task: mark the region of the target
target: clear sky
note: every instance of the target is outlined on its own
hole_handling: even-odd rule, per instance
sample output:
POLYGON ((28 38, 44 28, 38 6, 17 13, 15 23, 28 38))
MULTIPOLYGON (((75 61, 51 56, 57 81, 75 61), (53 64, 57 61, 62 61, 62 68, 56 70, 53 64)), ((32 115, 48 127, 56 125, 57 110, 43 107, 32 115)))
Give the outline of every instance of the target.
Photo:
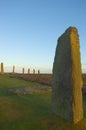
POLYGON ((57 40, 60 35, 70 26, 74 26, 78 28, 78 30, 80 38, 80 43, 81 49, 80 47, 81 55, 81 59, 83 70, 86 71, 86 0, 0 0, 0 62, 3 62, 6 69, 9 69, 9 67, 15 65, 17 68, 17 70, 22 67, 39 69, 43 72, 52 72, 53 60, 54 62, 55 49, 57 44, 57 40))

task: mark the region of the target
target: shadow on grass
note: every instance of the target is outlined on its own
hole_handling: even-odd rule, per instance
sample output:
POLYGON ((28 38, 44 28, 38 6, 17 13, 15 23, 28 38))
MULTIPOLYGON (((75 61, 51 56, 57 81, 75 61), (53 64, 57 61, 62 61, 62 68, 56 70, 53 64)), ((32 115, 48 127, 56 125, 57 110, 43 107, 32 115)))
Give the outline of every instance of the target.
POLYGON ((53 115, 51 115, 47 117, 42 120, 42 127, 44 127, 44 130, 86 130, 86 119, 81 120, 81 121, 76 124, 74 124, 70 122, 66 121, 62 119, 57 116, 53 115))
POLYGON ((83 119, 77 123, 75 124, 74 124, 70 122, 60 118, 60 117, 53 115, 53 114, 48 116, 42 120, 42 125, 44 128, 44 130, 86 130, 86 96, 83 96, 83 103, 84 115, 84 119, 83 119))

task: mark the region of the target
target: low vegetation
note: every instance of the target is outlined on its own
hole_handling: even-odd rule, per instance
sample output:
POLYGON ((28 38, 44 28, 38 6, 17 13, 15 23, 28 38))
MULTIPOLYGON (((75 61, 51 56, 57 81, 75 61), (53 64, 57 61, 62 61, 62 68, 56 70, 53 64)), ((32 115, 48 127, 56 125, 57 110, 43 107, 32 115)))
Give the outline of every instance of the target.
POLYGON ((84 119, 76 124, 73 124, 67 121, 63 120, 56 116, 52 114, 51 105, 51 91, 47 91, 43 93, 34 93, 26 95, 22 94, 15 94, 11 95, 8 93, 8 89, 13 89, 23 87, 35 87, 33 86, 39 87, 46 86, 46 85, 35 82, 32 82, 24 80, 20 78, 15 77, 13 78, 8 74, 4 74, 6 75, 0 75, 0 130, 86 130, 86 98, 85 94, 83 98, 84 110, 84 119))
POLYGON ((16 74, 11 74, 11 77, 17 77, 23 79, 27 81, 38 82, 44 84, 51 85, 52 77, 52 75, 50 74, 22 74, 14 73, 16 74))
MULTIPOLYGON (((15 77, 23 79, 27 81, 38 82, 44 84, 51 85, 52 81, 52 74, 23 74, 13 73, 15 74, 10 74, 11 77, 15 77)), ((86 87, 86 74, 82 74, 83 84, 84 87, 86 87)))

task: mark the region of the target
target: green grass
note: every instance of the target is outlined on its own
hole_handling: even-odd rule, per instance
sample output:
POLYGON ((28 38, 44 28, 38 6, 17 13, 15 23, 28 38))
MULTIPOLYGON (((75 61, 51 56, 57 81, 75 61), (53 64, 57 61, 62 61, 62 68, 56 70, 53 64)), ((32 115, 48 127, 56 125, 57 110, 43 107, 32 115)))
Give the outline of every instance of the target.
MULTIPOLYGON (((30 81, 25 81, 21 79, 15 78, 10 78, 9 75, 0 75, 0 130, 86 130, 86 120, 85 118, 81 121, 76 124, 73 124, 67 121, 63 120, 56 116, 52 114, 51 109, 51 92, 47 92, 42 94, 21 95, 10 95, 7 93, 7 89, 10 88, 12 88, 24 86, 41 86, 41 84, 29 82, 30 81)), ((86 98, 85 95, 83 100, 84 102, 84 115, 86 118, 86 98)))

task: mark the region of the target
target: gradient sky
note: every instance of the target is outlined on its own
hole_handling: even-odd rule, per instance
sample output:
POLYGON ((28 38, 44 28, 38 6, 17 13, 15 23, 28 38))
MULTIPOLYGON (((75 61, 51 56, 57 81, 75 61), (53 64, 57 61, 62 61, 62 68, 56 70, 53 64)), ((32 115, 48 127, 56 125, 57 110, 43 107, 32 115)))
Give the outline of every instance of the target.
POLYGON ((15 65, 17 68, 17 70, 22 67, 39 69, 43 72, 51 72, 55 53, 55 49, 57 44, 57 40, 60 35, 70 26, 74 26, 78 28, 78 30, 80 38, 80 43, 81 49, 80 47, 81 55, 81 59, 83 71, 86 71, 86 0, 0 0, 0 62, 3 62, 5 67, 9 70, 9 67, 15 65))

